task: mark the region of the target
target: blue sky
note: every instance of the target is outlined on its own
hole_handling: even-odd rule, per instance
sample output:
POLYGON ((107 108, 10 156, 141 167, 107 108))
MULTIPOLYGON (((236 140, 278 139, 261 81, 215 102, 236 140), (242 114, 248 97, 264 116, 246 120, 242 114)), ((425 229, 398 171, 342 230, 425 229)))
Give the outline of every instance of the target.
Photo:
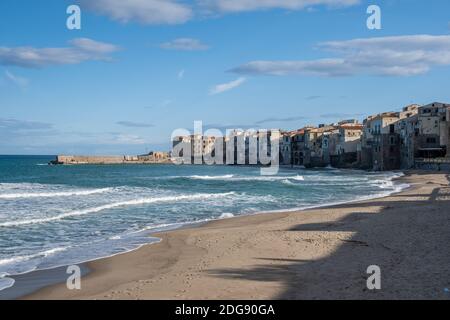
POLYGON ((83 0, 55 1, 1 0, 0 5, 0 154, 134 154, 156 149, 169 149, 171 132, 177 128, 192 128, 194 120, 200 120, 208 127, 254 127, 294 129, 307 124, 330 123, 342 119, 355 117, 362 120, 366 115, 399 109, 409 103, 450 102, 450 2, 446 0, 417 1, 403 0, 368 1, 360 0, 194 0, 188 1, 164 0, 83 0), (371 3, 380 6, 382 15, 382 30, 369 30, 366 26, 367 8, 371 3), (68 30, 66 26, 66 8, 72 4, 80 5, 82 30, 68 30))

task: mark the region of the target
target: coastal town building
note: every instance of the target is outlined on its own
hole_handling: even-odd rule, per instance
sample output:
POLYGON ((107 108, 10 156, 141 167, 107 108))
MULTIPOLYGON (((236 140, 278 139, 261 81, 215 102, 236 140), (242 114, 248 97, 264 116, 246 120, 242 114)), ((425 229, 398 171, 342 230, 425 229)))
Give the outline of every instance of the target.
POLYGON ((322 124, 317 127, 309 126, 290 133, 291 139, 291 145, 292 155, 291 164, 294 165, 309 167, 324 167, 329 165, 344 166, 348 166, 348 164, 356 163, 357 159, 357 147, 362 131, 363 126, 355 120, 349 121, 348 120, 337 124, 326 125, 322 124))
POLYGON ((362 168, 377 170, 386 170, 407 169, 421 167, 423 162, 429 163, 433 159, 442 159, 438 161, 443 162, 447 154, 450 137, 448 122, 449 105, 435 102, 424 106, 420 106, 415 104, 404 107, 401 112, 390 112, 368 117, 364 122, 364 127, 359 150, 359 163, 362 168))
POLYGON ((323 134, 324 130, 322 125, 319 125, 319 128, 307 128, 305 131, 304 140, 305 142, 303 154, 303 165, 306 167, 320 167, 322 164, 322 149, 321 138, 323 134))
POLYGON ((448 117, 448 112, 450 105, 436 102, 419 108, 418 125, 419 132, 417 137, 418 151, 417 158, 441 158, 447 156, 449 138, 448 117))
POLYGON ((59 155, 51 164, 83 164, 164 163, 250 165, 265 165, 276 163, 281 165, 302 166, 307 168, 331 166, 345 168, 356 168, 372 170, 391 170, 416 168, 423 169, 450 169, 450 104, 437 102, 421 106, 416 104, 408 105, 398 112, 386 112, 366 117, 361 125, 356 119, 345 120, 331 124, 309 125, 295 131, 267 130, 230 130, 226 136, 219 136, 196 134, 175 137, 172 142, 172 153, 156 152, 135 156, 73 156, 59 155))
POLYGON ((334 154, 331 158, 330 165, 337 167, 342 167, 353 166, 357 163, 358 159, 358 145, 359 145, 363 130, 363 125, 356 120, 341 122, 338 125, 338 131, 334 154))
POLYGON ((278 130, 230 130, 227 136, 223 137, 197 135, 179 136, 175 137, 172 142, 173 148, 172 160, 176 163, 208 164, 247 165, 266 165, 275 161, 278 163, 279 156, 278 149, 282 139, 278 130), (278 151, 273 153, 272 149, 276 149, 278 151))
POLYGON ((331 165, 332 161, 333 163, 338 155, 337 149, 338 151, 338 146, 340 138, 340 133, 338 128, 334 127, 326 132, 324 132, 324 134, 322 138, 322 150, 323 148, 322 154, 324 163, 331 165))
POLYGON ((209 136, 205 136, 198 134, 194 134, 192 135, 175 137, 172 142, 173 148, 173 153, 172 158, 176 163, 179 162, 195 164, 223 164, 225 157, 225 150, 224 148, 225 142, 223 137, 209 136))
POLYGON ((245 150, 243 156, 239 154, 242 153, 242 148, 235 149, 239 159, 244 157, 245 161, 243 164, 256 165, 266 165, 274 161, 279 164, 280 152, 280 144, 282 137, 279 130, 250 130, 243 133, 245 150))
POLYGON ((135 161, 153 163, 161 163, 170 161, 170 153, 166 152, 156 152, 152 151, 147 154, 134 157, 135 161))
POLYGON ((418 134, 418 113, 420 106, 415 104, 404 107, 399 114, 400 118, 395 124, 395 130, 399 135, 399 144, 398 146, 400 150, 400 169, 409 169, 414 167, 415 163, 415 158, 417 151, 417 142, 416 142, 418 134))
POLYGON ((450 159, 450 107, 447 107, 446 120, 447 134, 447 138, 443 140, 446 141, 446 151, 447 149, 446 157, 450 159))
MULTIPOLYGON (((355 119, 345 120, 331 124, 309 125, 297 130, 280 132, 275 136, 272 131, 233 131, 223 139, 223 146, 227 164, 261 164, 261 156, 270 157, 275 146, 279 148, 278 156, 281 165, 312 167, 323 167, 327 166, 376 170, 391 170, 417 168, 427 167, 429 163, 439 163, 439 169, 446 163, 450 168, 450 104, 435 102, 424 106, 414 104, 406 106, 400 112, 385 112, 367 117, 362 124, 355 119), (268 146, 262 155, 260 148, 263 144, 268 146), (251 156, 256 154, 256 158, 251 156)), ((191 136, 178 139, 189 144, 191 152, 213 153, 215 143, 217 138, 211 137, 191 136)))
POLYGON ((279 148, 280 146, 280 164, 283 165, 291 165, 292 163, 292 140, 293 132, 281 132, 280 137, 279 148))
POLYGON ((296 131, 292 133, 291 138, 292 147, 291 145, 292 155, 292 159, 291 161, 293 166, 303 166, 304 164, 305 141, 305 130, 308 128, 304 128, 296 131))
POLYGON ((306 139, 305 166, 308 167, 324 167, 330 164, 333 151, 331 149, 331 156, 330 153, 330 143, 329 139, 331 133, 335 132, 336 128, 334 125, 330 125, 320 124, 318 128, 308 129, 310 139, 306 139))
POLYGON ((364 125, 360 151, 361 167, 373 170, 395 170, 400 168, 400 151, 398 147, 400 142, 399 135, 395 130, 396 122, 400 120, 400 112, 386 112, 377 115, 368 117, 364 122, 364 125))

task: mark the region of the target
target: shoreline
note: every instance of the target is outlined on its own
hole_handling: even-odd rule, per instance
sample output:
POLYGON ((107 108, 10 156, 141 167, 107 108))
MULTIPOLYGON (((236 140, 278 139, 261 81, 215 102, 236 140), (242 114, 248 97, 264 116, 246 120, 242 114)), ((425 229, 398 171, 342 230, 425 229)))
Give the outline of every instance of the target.
MULTIPOLYGON (((186 229, 199 228, 208 224, 223 220, 270 214, 279 214, 297 212, 301 212, 318 209, 335 207, 343 205, 384 198, 401 192, 409 188, 409 185, 402 184, 398 184, 399 189, 394 190, 385 194, 380 193, 369 196, 363 196, 352 200, 302 207, 282 209, 270 211, 262 211, 223 218, 210 219, 205 221, 200 221, 189 223, 176 223, 146 231, 144 230, 138 232, 146 232, 145 236, 149 238, 149 243, 143 243, 132 249, 79 262, 76 265, 80 266, 83 276, 87 276, 91 271, 88 264, 101 260, 109 259, 119 255, 124 255, 138 250, 145 246, 156 245, 164 239, 155 235, 163 235, 169 232, 186 229), (151 237, 155 241, 150 241, 151 237)), ((14 288, 7 288, 0 291, 0 300, 5 299, 20 299, 32 295, 45 288, 64 283, 67 277, 65 271, 69 265, 65 264, 57 266, 43 269, 35 270, 6 277, 14 280, 14 288), (57 276, 52 276, 53 272, 57 276)), ((396 182, 406 175, 402 172, 392 171, 396 175, 389 181, 396 182)))
MULTIPOLYGON (((226 231, 237 228, 252 229, 271 224, 296 216, 314 220, 314 218, 321 219, 320 212, 345 210, 355 206, 362 206, 377 202, 389 202, 389 199, 399 196, 406 196, 427 185, 422 178, 417 179, 418 176, 423 175, 429 180, 439 177, 441 182, 445 182, 443 174, 435 174, 414 172, 397 179, 401 182, 413 182, 409 189, 379 198, 354 202, 298 211, 271 213, 263 213, 226 219, 209 221, 200 225, 183 227, 179 229, 156 233, 151 233, 151 236, 161 238, 161 242, 144 245, 138 249, 106 258, 98 259, 83 264, 92 271, 83 277, 82 282, 88 287, 78 292, 68 291, 63 284, 52 285, 26 296, 20 296, 25 299, 52 299, 69 298, 82 299, 141 298, 160 299, 164 298, 187 299, 208 297, 213 298, 246 298, 238 294, 213 297, 210 293, 204 296, 196 294, 188 295, 177 289, 188 279, 195 278, 191 276, 178 278, 174 275, 167 276, 172 282, 163 286, 164 290, 159 295, 150 289, 146 290, 141 288, 152 287, 153 282, 163 282, 166 278, 166 268, 171 268, 178 264, 185 265, 181 269, 177 269, 181 274, 193 269, 192 265, 193 261, 199 262, 198 258, 202 257, 209 248, 193 243, 188 243, 187 239, 206 233, 223 234, 226 250, 229 250, 230 240, 236 239, 226 239, 226 231), (138 267, 126 264, 128 260, 139 262, 138 267), (185 256, 184 250, 193 251, 192 256, 185 256), (122 289, 131 286, 135 289, 122 289), (177 278, 179 283, 173 280, 177 278), (142 259, 147 260, 144 264, 142 259)), ((280 297, 275 294, 262 296, 263 298, 280 297)), ((230 261, 220 266, 224 267, 237 261, 230 261)), ((214 255, 220 254, 224 250, 214 251, 214 255)), ((282 251, 279 256, 285 256, 282 251)), ((250 259, 248 255, 242 258, 250 259)), ((221 284, 226 286, 226 281, 221 284)), ((271 250, 277 250, 276 246, 271 250)), ((203 290, 206 294, 209 290, 203 290)))

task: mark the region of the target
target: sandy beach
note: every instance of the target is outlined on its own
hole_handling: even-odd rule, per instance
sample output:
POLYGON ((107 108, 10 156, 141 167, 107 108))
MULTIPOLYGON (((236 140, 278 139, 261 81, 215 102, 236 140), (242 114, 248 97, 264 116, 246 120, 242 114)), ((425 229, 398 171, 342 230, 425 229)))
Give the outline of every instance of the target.
POLYGON ((384 198, 298 212, 274 213, 240 217, 210 222, 199 227, 187 228, 153 235, 162 238, 161 243, 144 246, 135 251, 88 263, 91 272, 82 279, 82 290, 69 291, 63 283, 45 288, 24 298, 29 299, 450 299, 450 257, 449 253, 450 233, 450 174, 413 172, 402 178, 400 183, 408 183, 412 187, 400 193, 384 198), (369 291, 366 286, 366 268, 371 265, 378 265, 381 269, 381 290, 369 291))

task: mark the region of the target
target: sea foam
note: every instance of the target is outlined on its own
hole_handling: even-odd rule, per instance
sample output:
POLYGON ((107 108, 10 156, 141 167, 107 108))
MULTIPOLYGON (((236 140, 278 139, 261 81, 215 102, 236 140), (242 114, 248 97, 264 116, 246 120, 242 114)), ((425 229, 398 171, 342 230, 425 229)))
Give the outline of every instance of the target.
POLYGON ((205 175, 206 176, 197 175, 193 175, 186 178, 188 178, 198 180, 218 180, 229 179, 233 178, 233 175, 229 174, 231 175, 225 175, 211 176, 205 175))
POLYGON ((67 250, 67 247, 58 247, 34 254, 30 255, 19 256, 11 257, 13 258, 0 259, 0 266, 26 261, 32 259, 41 257, 43 258, 48 257, 59 252, 61 252, 67 250))
POLYGON ((112 203, 86 209, 72 211, 51 217, 45 218, 31 219, 3 222, 5 223, 0 223, 0 227, 10 227, 34 224, 46 223, 61 220, 67 218, 85 215, 119 207, 136 206, 155 203, 201 200, 211 199, 216 198, 227 197, 235 194, 235 192, 229 192, 225 193, 197 194, 187 195, 183 195, 148 198, 144 198, 126 201, 112 203))
POLYGON ((220 219, 224 219, 233 218, 234 216, 234 214, 230 213, 222 213, 219 218, 220 219))
POLYGON ((0 291, 11 287, 15 284, 15 280, 11 278, 5 277, 4 278, 0 277, 0 291))
POLYGON ((83 190, 77 191, 55 192, 30 193, 24 193, 4 194, 0 194, 0 199, 8 199, 31 198, 36 198, 45 197, 43 198, 52 197, 59 197, 82 196, 96 194, 109 192, 113 188, 101 188, 103 189, 83 190))

